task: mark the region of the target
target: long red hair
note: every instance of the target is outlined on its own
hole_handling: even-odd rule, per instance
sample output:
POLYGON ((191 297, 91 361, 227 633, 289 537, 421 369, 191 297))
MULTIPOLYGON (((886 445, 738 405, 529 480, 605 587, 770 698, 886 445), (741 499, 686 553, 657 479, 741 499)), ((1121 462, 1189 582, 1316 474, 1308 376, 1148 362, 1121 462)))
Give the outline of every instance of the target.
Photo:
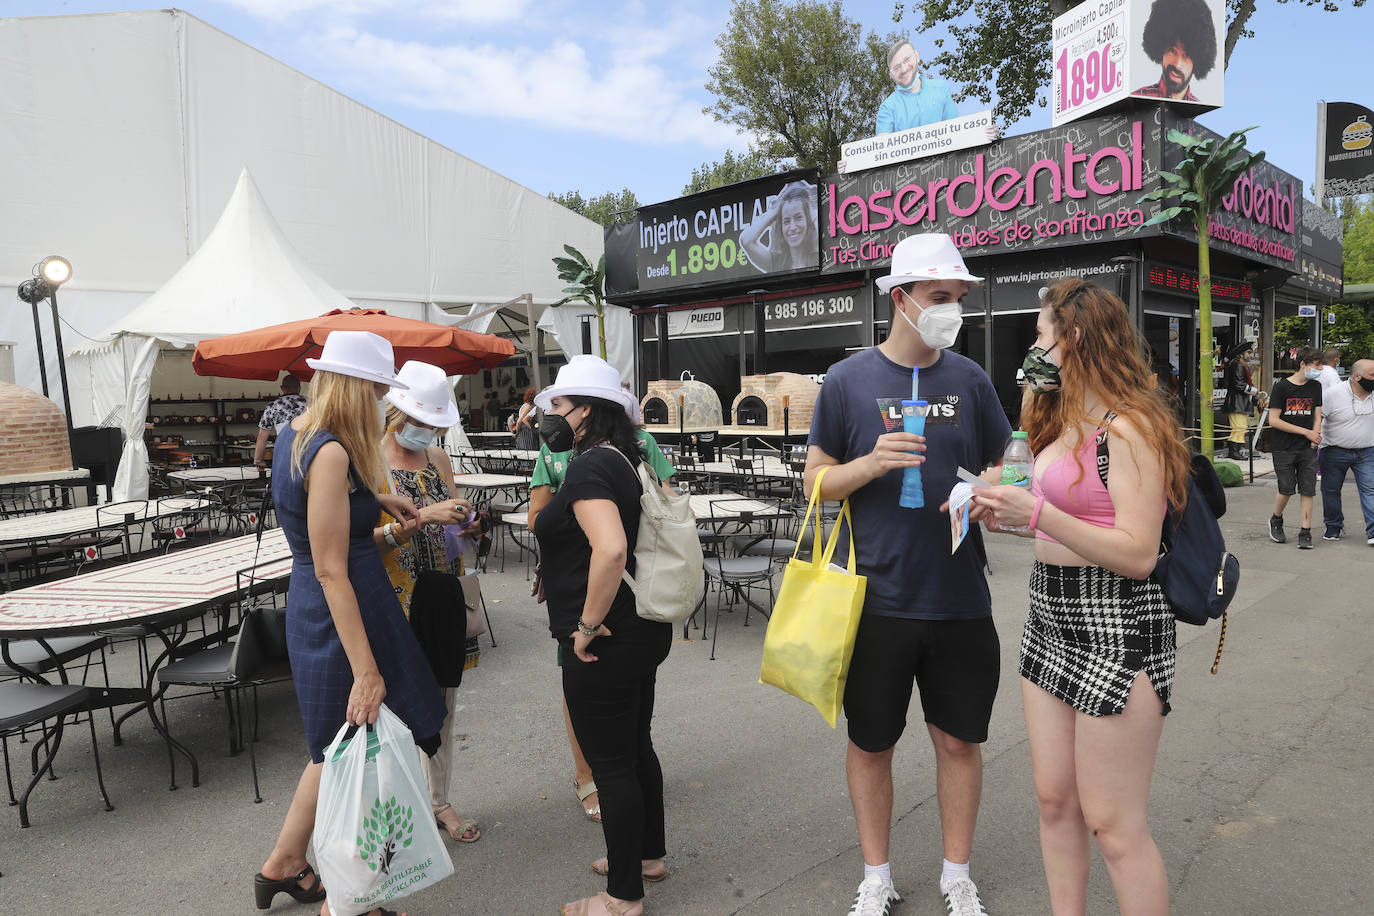
POLYGON ((1152 381, 1145 343, 1122 301, 1098 285, 1074 277, 1051 284, 1043 301, 1055 330, 1061 373, 1061 389, 1038 393, 1027 387, 1021 416, 1032 450, 1038 453, 1063 435, 1071 452, 1082 444, 1084 424, 1097 424, 1102 418, 1088 416, 1083 408, 1089 382, 1108 409, 1131 421, 1142 435, 1149 452, 1159 456, 1163 466, 1166 496, 1171 509, 1178 510, 1185 506, 1190 459, 1178 420, 1152 381))

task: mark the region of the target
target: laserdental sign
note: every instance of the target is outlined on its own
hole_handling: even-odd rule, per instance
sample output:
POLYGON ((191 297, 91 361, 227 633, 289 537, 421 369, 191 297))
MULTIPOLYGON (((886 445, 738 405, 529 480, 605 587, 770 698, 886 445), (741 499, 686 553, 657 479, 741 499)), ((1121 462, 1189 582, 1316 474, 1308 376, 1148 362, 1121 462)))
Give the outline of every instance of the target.
POLYGON ((1088 0, 1052 20, 1052 124, 1057 127, 1130 97, 1158 99, 1193 106, 1200 110, 1221 107, 1224 97, 1225 0, 1088 0))
POLYGON ((813 171, 801 171, 755 180, 640 209, 635 230, 635 257, 638 291, 658 290, 775 275, 817 268, 819 261, 819 236, 817 230, 817 174, 813 171))
POLYGON ((1141 194, 1156 187, 1163 126, 1162 109, 1152 108, 1131 117, 1115 115, 1008 138, 983 151, 956 153, 827 179, 821 215, 823 238, 822 271, 833 272, 885 266, 896 243, 908 235, 933 232, 949 234, 966 257, 1130 238, 1157 209, 1157 203, 1136 204, 1141 194))

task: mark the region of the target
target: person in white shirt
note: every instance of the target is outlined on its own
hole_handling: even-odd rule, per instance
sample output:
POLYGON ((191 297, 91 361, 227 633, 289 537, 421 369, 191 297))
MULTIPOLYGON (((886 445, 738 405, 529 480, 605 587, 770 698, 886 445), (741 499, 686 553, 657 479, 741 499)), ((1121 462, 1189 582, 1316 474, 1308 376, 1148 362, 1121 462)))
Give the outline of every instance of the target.
POLYGON ((1318 380, 1324 390, 1328 389, 1341 383, 1341 379, 1337 370, 1339 365, 1341 353, 1335 349, 1325 349, 1322 355, 1323 362, 1318 380))
POLYGON ((1367 545, 1374 546, 1374 360, 1362 359, 1352 364, 1349 381, 1324 390, 1322 437, 1324 466, 1321 484, 1326 540, 1339 540, 1343 534, 1344 519, 1341 503, 1341 489, 1348 470, 1353 471, 1365 526, 1367 545))

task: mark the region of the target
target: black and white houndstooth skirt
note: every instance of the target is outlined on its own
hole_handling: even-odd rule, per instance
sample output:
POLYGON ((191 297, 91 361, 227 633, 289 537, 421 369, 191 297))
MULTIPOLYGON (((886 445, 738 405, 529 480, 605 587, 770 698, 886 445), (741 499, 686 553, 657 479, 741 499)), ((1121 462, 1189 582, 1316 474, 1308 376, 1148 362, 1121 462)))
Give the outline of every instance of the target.
POLYGON ((1030 608, 1021 643, 1019 669, 1022 676, 1083 713, 1094 716, 1121 714, 1136 674, 1144 669, 1168 714, 1175 666, 1176 640, 1175 618, 1159 584, 1152 580, 1134 580, 1097 566, 1054 566, 1035 561, 1029 585, 1030 608))

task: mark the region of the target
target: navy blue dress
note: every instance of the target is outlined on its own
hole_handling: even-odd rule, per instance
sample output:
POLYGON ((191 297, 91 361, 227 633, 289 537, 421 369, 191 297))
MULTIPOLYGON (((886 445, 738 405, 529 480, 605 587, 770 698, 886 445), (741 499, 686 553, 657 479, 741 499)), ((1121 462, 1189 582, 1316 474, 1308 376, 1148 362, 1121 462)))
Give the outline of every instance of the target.
MULTIPOLYGON (((277 438, 272 486, 275 510, 293 556, 293 566, 287 599, 287 642, 292 671, 312 762, 323 762, 324 751, 345 721, 347 700, 353 684, 353 674, 315 573, 308 538, 304 478, 293 473, 290 457, 296 433, 288 424, 277 438)), ((372 491, 358 485, 349 496, 349 530, 348 575, 355 592, 366 633, 386 689, 385 704, 405 722, 417 741, 439 735, 446 712, 442 693, 402 611, 372 536, 379 519, 380 505, 372 491)), ((305 472, 324 443, 338 440, 322 431, 307 445, 302 464, 305 472)))

